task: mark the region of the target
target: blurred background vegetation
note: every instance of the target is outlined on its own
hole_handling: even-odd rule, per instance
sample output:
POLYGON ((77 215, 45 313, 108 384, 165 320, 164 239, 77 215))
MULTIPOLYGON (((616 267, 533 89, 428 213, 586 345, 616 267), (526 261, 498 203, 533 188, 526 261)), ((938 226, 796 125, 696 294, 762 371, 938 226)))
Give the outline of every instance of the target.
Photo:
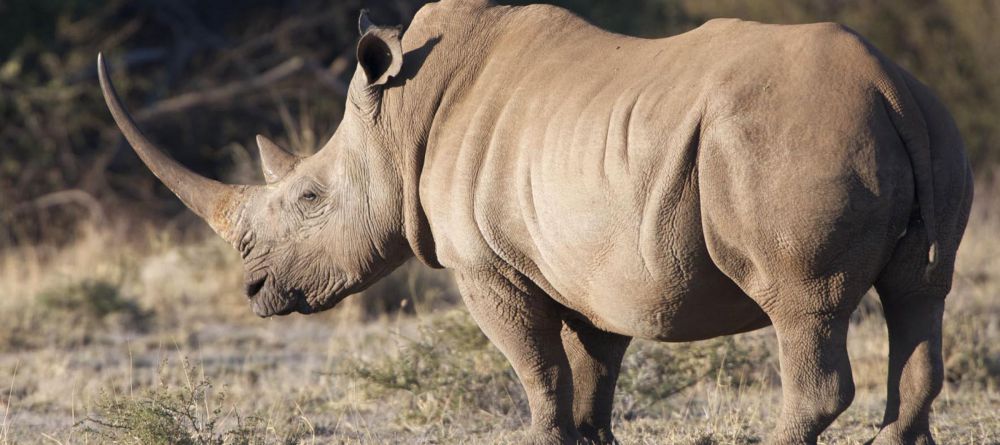
MULTIPOLYGON (((102 50, 109 56, 117 85, 146 132, 185 164, 206 175, 232 181, 258 181, 253 136, 261 132, 300 153, 311 153, 331 135, 339 121, 347 83, 355 65, 356 17, 362 7, 369 8, 377 23, 406 24, 424 2, 411 0, 336 1, 314 0, 0 0, 0 245, 46 242, 60 243, 73 238, 80 221, 153 221, 160 226, 183 228, 195 221, 142 165, 120 136, 102 102, 96 78, 95 55, 102 50)), ((1000 41, 1000 0, 918 0, 904 1, 838 0, 619 0, 553 0, 603 27, 631 35, 664 36, 684 32, 718 16, 782 23, 836 21, 854 28, 935 90, 955 115, 980 176, 989 174, 1000 157, 1000 41)))

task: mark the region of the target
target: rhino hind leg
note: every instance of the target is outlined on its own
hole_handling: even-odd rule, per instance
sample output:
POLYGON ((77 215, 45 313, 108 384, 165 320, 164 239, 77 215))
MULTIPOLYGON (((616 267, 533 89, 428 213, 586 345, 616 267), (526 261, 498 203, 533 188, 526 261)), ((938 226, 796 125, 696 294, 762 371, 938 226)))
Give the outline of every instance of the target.
POLYGON ((581 322, 566 320, 562 330, 562 342, 571 366, 573 385, 573 409, 575 426, 584 438, 595 444, 613 444, 617 442, 611 430, 612 408, 616 384, 623 357, 631 340, 629 337, 600 330, 581 322))
MULTIPOLYGON (((942 354, 942 325, 946 298, 951 289, 957 251, 969 217, 973 195, 972 179, 966 166, 965 175, 935 177, 937 187, 953 190, 957 199, 943 200, 936 218, 940 248, 938 264, 930 274, 926 273, 925 250, 928 243, 920 220, 911 220, 905 236, 896 244, 890 260, 874 284, 882 303, 888 329, 890 347, 887 383, 887 402, 881 429, 872 442, 876 444, 912 444, 925 445, 934 443, 930 429, 931 404, 944 386, 944 368, 942 354)), ((932 142, 940 136, 932 132, 932 142)))
POLYGON ((944 378, 944 370, 941 347, 942 341, 942 318, 945 300, 941 293, 932 291, 899 295, 887 293, 881 297, 888 327, 890 346, 886 407, 882 426, 873 444, 913 444, 926 445, 934 443, 930 430, 930 409, 933 401, 942 389, 944 378))
POLYGON ((775 317, 774 323, 780 347, 780 363, 783 406, 780 419, 768 442, 772 444, 816 444, 819 436, 852 402, 854 395, 854 385, 846 345, 850 312, 836 314, 822 313, 801 314, 796 316, 775 317))
POLYGON ((943 232, 943 243, 947 250, 943 251, 942 262, 928 281, 924 277, 920 251, 926 243, 921 232, 910 230, 897 246, 889 263, 875 284, 882 303, 889 334, 889 358, 887 382, 887 403, 881 429, 872 444, 916 444, 925 445, 934 443, 930 430, 930 413, 932 403, 941 390, 944 382, 944 368, 942 354, 942 321, 946 296, 950 289, 957 241, 948 229, 943 232))

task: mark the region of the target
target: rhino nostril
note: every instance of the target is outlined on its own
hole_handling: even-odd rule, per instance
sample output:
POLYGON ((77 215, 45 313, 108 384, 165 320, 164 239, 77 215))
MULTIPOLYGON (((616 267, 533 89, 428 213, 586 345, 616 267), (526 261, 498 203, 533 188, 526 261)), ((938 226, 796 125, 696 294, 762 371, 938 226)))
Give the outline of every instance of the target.
POLYGON ((267 280, 267 276, 265 275, 261 277, 247 282, 246 287, 246 294, 248 298, 251 298, 258 294, 263 287, 267 280))

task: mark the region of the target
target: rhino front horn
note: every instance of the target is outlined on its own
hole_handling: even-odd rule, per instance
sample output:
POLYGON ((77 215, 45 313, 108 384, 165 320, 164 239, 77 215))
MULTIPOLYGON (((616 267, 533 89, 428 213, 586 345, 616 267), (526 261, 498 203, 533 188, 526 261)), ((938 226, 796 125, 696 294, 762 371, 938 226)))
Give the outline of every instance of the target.
POLYGON ((194 173, 171 158, 146 138, 123 105, 107 73, 107 67, 102 54, 98 54, 98 66, 99 80, 106 103, 116 123, 134 150, 149 169, 188 207, 207 222, 217 233, 228 241, 235 242, 235 225, 241 203, 245 200, 248 187, 223 184, 194 173))
POLYGON ((257 135, 256 138, 260 152, 262 169, 266 182, 270 184, 278 181, 290 172, 295 166, 299 160, 299 158, 291 154, 267 138, 261 135, 257 135))

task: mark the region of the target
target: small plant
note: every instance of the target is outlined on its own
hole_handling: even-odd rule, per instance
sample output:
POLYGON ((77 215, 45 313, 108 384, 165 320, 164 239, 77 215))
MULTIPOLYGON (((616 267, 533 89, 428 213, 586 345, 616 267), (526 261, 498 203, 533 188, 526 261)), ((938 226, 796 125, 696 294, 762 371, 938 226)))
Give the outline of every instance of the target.
MULTIPOLYGON (((117 443, 180 444, 223 444, 222 438, 214 433, 214 418, 204 422, 196 411, 200 401, 212 387, 206 382, 201 382, 188 392, 174 392, 162 387, 152 390, 144 397, 137 399, 128 399, 105 393, 101 397, 98 403, 98 416, 87 419, 92 425, 90 431, 101 437, 117 443)), ((217 415, 219 411, 214 411, 210 414, 217 415)))
MULTIPOLYGON (((142 396, 130 397, 104 392, 96 404, 96 413, 80 423, 84 433, 98 437, 102 442, 122 444, 207 445, 261 445, 274 443, 287 444, 296 443, 305 433, 298 430, 290 432, 283 437, 276 437, 261 418, 256 416, 242 417, 234 413, 232 420, 223 410, 225 399, 225 391, 214 392, 211 381, 203 381, 176 387, 163 383, 145 392, 142 396)), ((183 368, 187 378, 196 373, 185 359, 183 368)), ((165 362, 161 367, 161 375, 166 367, 165 362)))

